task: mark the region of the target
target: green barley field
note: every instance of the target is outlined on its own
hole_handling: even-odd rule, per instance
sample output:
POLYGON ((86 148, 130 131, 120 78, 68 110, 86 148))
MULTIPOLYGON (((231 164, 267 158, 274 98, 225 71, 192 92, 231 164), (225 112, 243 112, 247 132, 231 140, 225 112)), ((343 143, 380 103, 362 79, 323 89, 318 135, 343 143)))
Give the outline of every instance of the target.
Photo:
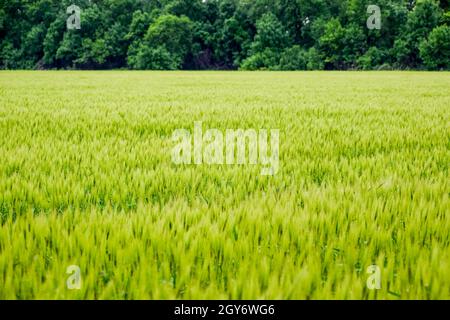
POLYGON ((450 299, 450 73, 404 72, 138 72, 117 71, 96 72, 0 72, 0 299, 450 299), (260 165, 175 165, 171 157, 173 132, 181 127, 192 131, 195 121, 202 121, 205 129, 280 129, 279 170, 275 176, 262 176, 260 165), (367 281, 373 275, 366 271, 371 264, 379 267, 380 289, 368 288, 367 281), (79 289, 68 286, 71 266, 79 266, 79 289))

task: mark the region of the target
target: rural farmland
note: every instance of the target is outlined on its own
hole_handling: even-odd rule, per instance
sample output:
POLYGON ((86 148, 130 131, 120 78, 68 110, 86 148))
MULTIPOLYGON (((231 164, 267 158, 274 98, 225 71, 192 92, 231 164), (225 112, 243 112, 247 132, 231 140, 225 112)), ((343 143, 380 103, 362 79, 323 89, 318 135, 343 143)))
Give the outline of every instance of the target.
POLYGON ((0 71, 0 299, 450 299, 450 178, 450 74, 446 72, 331 72, 111 71, 0 71), (193 153, 191 163, 173 163, 173 133, 177 130, 195 131, 195 123, 200 123, 204 132, 211 128, 224 134, 228 130, 279 130, 278 168, 269 175, 261 175, 262 163, 196 163, 193 153), (380 282, 375 290, 368 285, 371 267, 377 267, 380 282), (77 290, 69 290, 71 270, 79 271, 77 290))

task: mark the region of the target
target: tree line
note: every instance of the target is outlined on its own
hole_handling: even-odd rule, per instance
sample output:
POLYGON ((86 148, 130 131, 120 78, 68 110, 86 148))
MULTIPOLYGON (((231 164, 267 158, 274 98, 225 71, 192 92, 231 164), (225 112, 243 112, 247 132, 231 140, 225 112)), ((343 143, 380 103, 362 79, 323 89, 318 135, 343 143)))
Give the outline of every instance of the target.
POLYGON ((0 69, 111 69, 115 68, 166 70, 236 69, 251 70, 340 70, 357 69, 366 70, 413 69, 450 70, 450 25, 449 0, 221 0, 0 0, 0 69), (367 9, 370 4, 380 7, 380 29, 368 28, 367 21, 370 15, 367 9), (68 28, 71 16, 66 9, 74 4, 81 9, 80 14, 79 28, 68 28))

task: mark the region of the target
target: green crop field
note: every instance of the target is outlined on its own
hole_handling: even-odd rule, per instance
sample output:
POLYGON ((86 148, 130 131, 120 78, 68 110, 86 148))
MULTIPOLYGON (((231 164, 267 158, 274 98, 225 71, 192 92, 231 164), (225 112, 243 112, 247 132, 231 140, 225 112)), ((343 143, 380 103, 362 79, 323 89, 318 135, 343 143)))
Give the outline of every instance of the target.
POLYGON ((404 72, 137 72, 118 71, 97 72, 0 72, 0 299, 450 299, 450 73, 404 72), (204 129, 279 129, 279 171, 271 176, 261 175, 261 164, 175 164, 172 159, 173 132, 178 129, 193 131, 194 123, 201 121, 204 129), (370 288, 368 284, 372 264, 379 268, 380 287, 370 288), (73 266, 79 267, 78 288, 69 287, 73 266))

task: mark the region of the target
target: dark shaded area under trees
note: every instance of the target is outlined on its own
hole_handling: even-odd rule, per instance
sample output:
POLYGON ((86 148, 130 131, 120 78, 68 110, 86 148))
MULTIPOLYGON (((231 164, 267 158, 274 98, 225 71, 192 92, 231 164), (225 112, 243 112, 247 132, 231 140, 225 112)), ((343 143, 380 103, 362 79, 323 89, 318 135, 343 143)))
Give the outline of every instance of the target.
POLYGON ((222 0, 0 0, 0 69, 106 69, 119 68, 165 70, 187 69, 304 70, 331 70, 360 69, 364 70, 409 69, 450 70, 450 23, 449 0, 222 0), (69 14, 65 10, 73 3, 81 8, 81 29, 68 30, 66 24, 69 14), (372 4, 381 7, 381 29, 368 30, 366 23, 368 18, 367 7, 372 4))

